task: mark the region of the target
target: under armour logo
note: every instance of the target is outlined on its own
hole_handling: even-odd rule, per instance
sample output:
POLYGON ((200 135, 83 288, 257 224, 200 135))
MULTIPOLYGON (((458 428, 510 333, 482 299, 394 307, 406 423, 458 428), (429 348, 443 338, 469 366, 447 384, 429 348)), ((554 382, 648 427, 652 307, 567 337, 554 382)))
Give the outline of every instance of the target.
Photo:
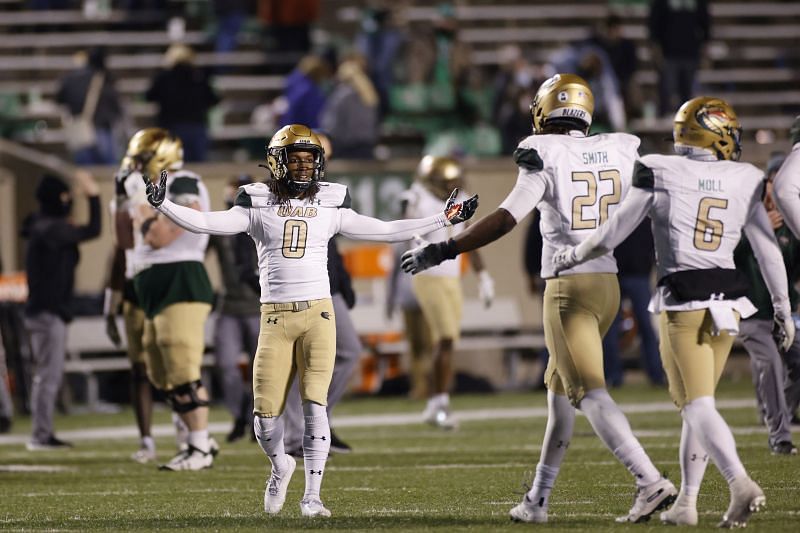
POLYGON ((267 324, 278 324, 278 317, 268 317, 266 321, 267 324))
POLYGON ((719 293, 712 293, 710 296, 710 300, 715 301, 720 301, 725 299, 725 295, 724 291, 719 293))
POLYGON ((328 440, 327 439, 326 436, 317 437, 317 436, 312 435, 308 438, 313 441, 313 440, 318 439, 324 441, 328 440))
POLYGON ((329 312, 325 311, 323 311, 322 313, 321 311, 321 316, 323 319, 330 320, 330 316, 329 312))
POLYGON ((309 470, 309 473, 313 475, 314 474, 320 475, 320 477, 323 473, 323 471, 321 470, 316 471, 312 469, 313 470, 309 470))

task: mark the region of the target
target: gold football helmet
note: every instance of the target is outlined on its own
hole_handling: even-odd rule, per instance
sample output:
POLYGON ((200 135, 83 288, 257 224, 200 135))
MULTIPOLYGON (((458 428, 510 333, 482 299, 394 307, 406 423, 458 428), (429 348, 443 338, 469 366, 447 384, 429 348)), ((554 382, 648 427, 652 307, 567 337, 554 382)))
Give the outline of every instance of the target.
POLYGON ((738 160, 741 154, 741 135, 742 129, 735 112, 729 104, 721 99, 713 97, 696 97, 684 103, 676 113, 673 124, 673 139, 676 147, 687 146, 705 149, 710 151, 719 159, 738 160))
POLYGON ((414 179, 421 184, 437 197, 446 200, 450 195, 453 189, 463 187, 464 177, 464 172, 459 162, 452 158, 448 157, 438 157, 430 155, 426 155, 420 162, 416 170, 414 179))
POLYGON ((267 146, 267 166, 276 180, 286 180, 286 182, 295 193, 306 189, 314 182, 323 180, 325 172, 325 151, 319 138, 308 126, 297 124, 291 124, 283 127, 275 133, 267 146), (315 154, 314 169, 311 181, 296 181, 289 176, 288 161, 288 154, 295 151, 306 151, 315 154))
POLYGON ((131 137, 123 163, 127 161, 133 166, 133 170, 139 170, 151 180, 157 180, 162 170, 177 170, 183 167, 183 149, 181 140, 163 128, 145 128, 137 132, 131 137))
POLYGON ((565 126, 570 129, 577 123, 583 131, 587 132, 592 122, 592 115, 594 111, 594 96, 587 82, 578 75, 570 74, 557 74, 542 83, 535 96, 530 107, 534 133, 541 134, 546 126, 552 124, 565 126))

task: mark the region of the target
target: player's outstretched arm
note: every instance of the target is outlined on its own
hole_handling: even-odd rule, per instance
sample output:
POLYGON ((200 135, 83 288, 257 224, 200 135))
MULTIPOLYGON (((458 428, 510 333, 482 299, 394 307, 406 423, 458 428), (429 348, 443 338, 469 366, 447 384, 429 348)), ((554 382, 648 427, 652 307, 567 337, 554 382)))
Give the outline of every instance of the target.
POLYGON ((233 235, 247 231, 249 224, 249 214, 246 208, 236 206, 226 211, 204 212, 178 205, 166 198, 167 186, 167 172, 162 172, 158 183, 153 183, 145 175, 143 178, 147 186, 146 191, 148 202, 155 208, 181 227, 194 233, 204 233, 220 235, 233 235))
POLYGON ((773 195, 786 224, 796 237, 800 239, 800 149, 795 148, 787 157, 774 179, 774 184, 773 195))
POLYGON ((651 207, 653 198, 651 190, 633 187, 614 214, 587 238, 577 246, 565 248, 554 254, 551 260, 553 269, 556 274, 590 260, 606 254, 615 248, 637 228, 647 215, 651 207))
POLYGON ((416 235, 423 235, 440 228, 464 222, 473 216, 478 206, 478 195, 458 203, 454 200, 459 190, 455 189, 448 200, 443 213, 424 218, 385 221, 359 214, 350 209, 341 209, 341 222, 339 232, 344 236, 352 239, 385 242, 398 242, 410 240, 416 235))
POLYGON ((780 248, 778 244, 767 213, 762 203, 758 201, 751 210, 750 218, 745 226, 744 231, 759 265, 759 269, 771 296, 774 312, 774 318, 779 331, 776 338, 780 348, 785 351, 791 346, 794 338, 795 330, 788 293, 788 278, 780 248))

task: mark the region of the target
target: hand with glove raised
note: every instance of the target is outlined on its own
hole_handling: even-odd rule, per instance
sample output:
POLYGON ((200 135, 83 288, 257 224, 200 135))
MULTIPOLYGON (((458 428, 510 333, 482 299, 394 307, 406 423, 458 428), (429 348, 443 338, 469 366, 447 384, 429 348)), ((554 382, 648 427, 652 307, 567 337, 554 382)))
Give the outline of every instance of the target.
POLYGON ((471 218, 474 214, 479 204, 478 195, 475 195, 462 202, 458 203, 455 200, 458 194, 458 187, 452 191, 452 192, 445 205, 444 213, 447 220, 451 225, 455 225, 471 218))

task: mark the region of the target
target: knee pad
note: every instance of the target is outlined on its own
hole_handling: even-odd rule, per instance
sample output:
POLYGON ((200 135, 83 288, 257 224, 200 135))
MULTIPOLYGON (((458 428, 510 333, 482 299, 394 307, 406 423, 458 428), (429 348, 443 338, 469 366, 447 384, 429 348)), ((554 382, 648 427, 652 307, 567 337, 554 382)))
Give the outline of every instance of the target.
POLYGON ((201 407, 206 407, 210 404, 208 400, 199 399, 197 392, 202 385, 201 381, 198 380, 193 382, 183 384, 176 387, 167 393, 167 400, 174 412, 181 414, 189 412, 201 407), (189 402, 178 398, 182 396, 189 396, 189 402))

